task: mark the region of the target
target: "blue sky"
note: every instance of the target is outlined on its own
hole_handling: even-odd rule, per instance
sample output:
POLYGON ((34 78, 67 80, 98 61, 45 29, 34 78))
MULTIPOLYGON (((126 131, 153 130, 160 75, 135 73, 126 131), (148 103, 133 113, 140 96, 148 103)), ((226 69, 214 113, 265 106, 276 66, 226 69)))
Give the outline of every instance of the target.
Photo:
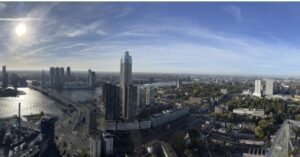
POLYGON ((90 68, 96 71, 119 71, 120 59, 124 51, 128 50, 133 58, 133 72, 160 72, 183 73, 212 74, 263 75, 287 75, 300 76, 300 3, 264 3, 260 2, 244 3, 223 3, 219 2, 209 3, 183 3, 165 3, 161 2, 153 3, 110 3, 106 2, 82 3, 25 3, 16 2, 12 3, 0 3, 0 62, 7 65, 9 69, 33 69, 38 70, 47 69, 51 66, 70 66, 74 69, 83 70, 90 68), (26 24, 27 32, 22 38, 15 35, 15 27, 20 23, 26 24))

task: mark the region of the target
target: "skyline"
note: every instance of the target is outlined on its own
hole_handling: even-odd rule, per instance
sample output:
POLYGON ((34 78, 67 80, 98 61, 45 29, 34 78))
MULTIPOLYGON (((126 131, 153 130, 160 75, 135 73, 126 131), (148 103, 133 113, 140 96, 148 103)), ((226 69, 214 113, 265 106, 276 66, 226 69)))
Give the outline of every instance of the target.
POLYGON ((230 74, 239 75, 279 75, 300 76, 297 72, 300 66, 297 59, 300 55, 297 51, 299 42, 297 28, 297 15, 300 5, 296 3, 210 3, 206 2, 194 3, 105 3, 98 2, 88 3, 33 3, 9 2, 0 4, 0 27, 3 32, 0 36, 1 57, 0 62, 15 70, 36 70, 47 69, 52 66, 69 66, 73 69, 85 70, 90 68, 96 71, 111 72, 116 72, 120 70, 119 65, 120 58, 127 49, 133 57, 133 72, 215 74, 226 75, 230 74), (15 27, 22 22, 27 26, 27 34, 23 37, 17 37, 13 32, 15 27))

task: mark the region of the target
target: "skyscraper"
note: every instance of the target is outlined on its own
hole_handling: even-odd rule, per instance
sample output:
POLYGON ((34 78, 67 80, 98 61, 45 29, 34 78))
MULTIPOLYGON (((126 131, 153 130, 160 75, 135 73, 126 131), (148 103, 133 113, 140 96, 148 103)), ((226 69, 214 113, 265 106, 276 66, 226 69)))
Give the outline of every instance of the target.
POLYGON ((154 101, 154 96, 155 92, 154 94, 154 89, 150 87, 149 86, 146 90, 146 105, 152 105, 154 101))
POLYGON ((2 66, 2 88, 4 89, 8 87, 8 74, 6 70, 6 66, 2 66))
POLYGON ((266 82, 266 93, 264 94, 269 95, 273 95, 273 80, 271 79, 267 79, 266 82))
POLYGON ((121 63, 120 76, 120 85, 123 87, 131 84, 132 82, 132 57, 130 56, 128 51, 126 51, 124 55, 121 59, 121 63))
POLYGON ((60 69, 60 79, 59 77, 60 83, 59 82, 60 86, 61 88, 64 84, 65 80, 64 72, 64 68, 62 66, 60 69))
POLYGON ((89 68, 88 73, 87 81, 90 88, 94 88, 96 83, 96 73, 90 69, 89 68))
POLYGON ((134 120, 135 117, 137 112, 137 86, 131 85, 127 85, 124 92, 125 94, 125 105, 122 109, 122 114, 124 119, 130 120, 134 120))
POLYGON ((261 86, 261 80, 255 80, 255 89, 253 94, 256 96, 259 96, 260 98, 262 89, 261 86))
POLYGON ((143 108, 143 107, 145 104, 145 89, 143 88, 138 87, 138 89, 137 93, 138 91, 137 96, 137 106, 138 104, 139 109, 143 108))
POLYGON ((98 157, 102 156, 101 151, 102 153, 102 141, 100 136, 92 136, 90 139, 90 157, 98 157))
POLYGON ((55 68, 54 67, 50 67, 50 87, 53 88, 55 87, 55 68))
POLYGON ((46 86, 46 80, 44 71, 43 69, 42 76, 42 82, 41 80, 42 84, 42 88, 45 88, 46 86))
POLYGON ((50 87, 53 88, 62 88, 65 82, 64 79, 64 68, 62 67, 50 67, 50 87))
POLYGON ((120 116, 120 88, 117 86, 110 83, 104 83, 102 87, 103 95, 102 95, 104 107, 105 107, 105 120, 119 120, 120 116))
POLYGON ((88 119, 88 131, 89 135, 92 135, 96 133, 97 131, 97 113, 95 108, 89 108, 88 111, 88 116, 89 114, 88 119))
POLYGON ((129 84, 130 86, 132 82, 132 59, 127 50, 124 55, 121 59, 120 68, 120 79, 121 95, 122 113, 122 117, 126 119, 129 119, 128 110, 132 104, 127 104, 130 102, 128 96, 129 93, 128 92, 130 87, 128 88, 129 84))
POLYGON ((71 69, 68 65, 66 72, 66 75, 69 76, 71 75, 71 69))

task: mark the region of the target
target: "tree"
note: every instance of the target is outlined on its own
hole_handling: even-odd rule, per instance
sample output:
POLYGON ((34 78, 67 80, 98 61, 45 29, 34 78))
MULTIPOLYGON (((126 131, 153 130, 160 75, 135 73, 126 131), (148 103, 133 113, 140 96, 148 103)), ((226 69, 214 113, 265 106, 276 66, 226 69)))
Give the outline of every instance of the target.
POLYGON ((298 114, 295 116, 295 120, 300 121, 300 114, 298 114))
POLYGON ((43 117, 44 116, 44 112, 42 110, 40 113, 40 117, 43 117))
POLYGON ((259 138, 262 139, 264 137, 264 133, 262 128, 259 126, 257 127, 256 127, 254 131, 255 131, 255 135, 259 138))

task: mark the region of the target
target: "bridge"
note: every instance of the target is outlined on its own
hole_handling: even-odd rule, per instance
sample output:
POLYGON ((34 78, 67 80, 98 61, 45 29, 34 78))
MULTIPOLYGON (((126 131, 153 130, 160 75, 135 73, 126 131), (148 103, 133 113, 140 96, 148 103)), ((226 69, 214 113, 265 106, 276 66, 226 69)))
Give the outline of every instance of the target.
POLYGON ((49 97, 62 103, 66 105, 70 105, 74 107, 76 110, 76 115, 72 118, 74 118, 74 122, 72 128, 72 130, 75 130, 77 126, 76 125, 79 118, 80 112, 82 112, 82 108, 79 107, 79 104, 71 100, 60 95, 56 93, 51 91, 51 90, 44 89, 40 87, 31 85, 29 85, 30 88, 38 91, 49 97))
POLYGON ((276 134, 276 135, 273 139, 273 143, 271 147, 269 149, 266 155, 266 157, 287 157, 291 155, 292 154, 294 154, 294 156, 298 156, 300 155, 299 146, 299 141, 297 141, 297 134, 299 134, 300 128, 300 121, 290 120, 285 120, 276 134))

